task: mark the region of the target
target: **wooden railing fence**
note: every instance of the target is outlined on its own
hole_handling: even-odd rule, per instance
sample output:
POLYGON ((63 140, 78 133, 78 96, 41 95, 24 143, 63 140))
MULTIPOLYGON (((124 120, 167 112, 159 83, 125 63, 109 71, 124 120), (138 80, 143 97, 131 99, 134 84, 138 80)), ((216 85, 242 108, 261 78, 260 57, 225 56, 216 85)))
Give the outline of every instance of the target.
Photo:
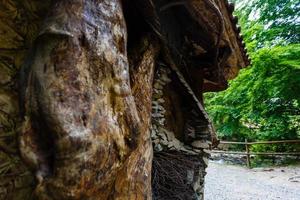
POLYGON ((253 155, 269 155, 273 156, 277 155, 288 156, 300 156, 300 152, 251 152, 251 145, 264 144, 264 145, 275 144, 299 144, 300 146, 300 140, 292 140, 272 141, 266 141, 252 142, 248 142, 246 138, 245 142, 239 142, 225 141, 221 141, 220 144, 235 145, 245 145, 245 152, 235 151, 229 151, 213 150, 212 153, 234 154, 242 155, 246 155, 246 163, 248 168, 251 168, 251 160, 250 156, 253 155))

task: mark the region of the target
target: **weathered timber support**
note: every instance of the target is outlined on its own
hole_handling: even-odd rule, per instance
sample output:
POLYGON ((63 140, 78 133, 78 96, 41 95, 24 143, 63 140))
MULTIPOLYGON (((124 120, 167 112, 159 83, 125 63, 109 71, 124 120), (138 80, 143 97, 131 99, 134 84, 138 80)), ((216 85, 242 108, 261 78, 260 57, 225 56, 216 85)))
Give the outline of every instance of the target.
POLYGON ((0 167, 0 199, 25 200, 40 199, 44 200, 67 199, 73 200, 80 199, 118 199, 122 200, 141 199, 203 199, 204 178, 208 155, 206 150, 216 142, 213 127, 203 107, 202 92, 222 90, 227 87, 226 80, 235 76, 239 69, 249 64, 232 12, 232 6, 226 1, 207 0, 203 1, 190 0, 173 4, 166 0, 121 0, 88 1, 78 0, 46 0, 42 2, 34 0, 10 0, 0 2, 0 167))
MULTIPOLYGON (((127 41, 126 27, 121 4, 119 0, 98 2, 92 1, 64 1, 55 2, 46 20, 34 48, 34 53, 28 68, 29 73, 25 75, 26 94, 24 98, 25 110, 25 120, 20 137, 20 143, 21 153, 25 161, 34 169, 38 183, 35 193, 36 199, 131 199, 140 195, 149 199, 152 194, 145 178, 150 183, 151 157, 151 147, 149 133, 149 120, 141 123, 141 117, 148 119, 147 110, 139 116, 130 84, 129 75, 129 68, 126 49, 127 41), (132 180, 143 179, 131 185, 132 180)), ((150 102, 144 101, 142 106, 146 107, 150 107, 150 102)), ((149 74, 142 78, 151 78, 151 69, 149 74)), ((149 48, 150 54, 148 59, 154 59, 149 48)), ((140 107, 140 112, 144 111, 144 107, 140 107)))

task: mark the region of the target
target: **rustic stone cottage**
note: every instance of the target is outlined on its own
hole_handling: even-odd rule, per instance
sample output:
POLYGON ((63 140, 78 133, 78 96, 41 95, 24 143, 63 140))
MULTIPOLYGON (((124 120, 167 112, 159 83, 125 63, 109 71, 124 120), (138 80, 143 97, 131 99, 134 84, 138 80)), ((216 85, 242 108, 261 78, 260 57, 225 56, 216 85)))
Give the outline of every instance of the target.
POLYGON ((218 143, 213 127, 203 106, 203 92, 220 91, 226 89, 228 80, 234 78, 240 69, 250 64, 236 19, 233 15, 234 6, 225 0, 189 0, 181 1, 159 0, 59 0, 48 1, 28 0, 0 0, 0 181, 0 199, 24 200, 29 199, 81 199, 85 200, 102 199, 162 199, 167 200, 186 199, 203 199, 204 175, 210 148, 218 143))

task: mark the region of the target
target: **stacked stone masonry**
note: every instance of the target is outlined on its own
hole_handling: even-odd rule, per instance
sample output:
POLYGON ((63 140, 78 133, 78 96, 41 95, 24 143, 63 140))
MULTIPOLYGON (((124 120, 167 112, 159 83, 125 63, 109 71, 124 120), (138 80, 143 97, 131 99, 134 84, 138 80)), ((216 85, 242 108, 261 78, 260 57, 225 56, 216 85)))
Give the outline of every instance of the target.
MULTIPOLYGON (((161 152, 181 152, 187 157, 191 156, 195 156, 199 158, 197 162, 202 162, 195 168, 188 168, 182 171, 184 177, 186 175, 186 183, 187 187, 191 187, 194 192, 194 195, 190 195, 190 197, 184 197, 193 200, 204 200, 204 178, 206 173, 205 170, 207 166, 209 152, 208 148, 210 147, 211 143, 210 141, 206 141, 200 140, 194 141, 190 144, 186 144, 175 136, 174 132, 168 129, 167 124, 166 115, 165 117, 166 109, 165 107, 166 103, 164 92, 168 84, 173 84, 170 76, 173 72, 170 68, 163 64, 160 64, 155 74, 154 79, 153 85, 152 108, 152 114, 151 137, 154 149, 154 161, 157 154, 161 152)), ((185 129, 192 129, 194 132, 197 127, 193 127, 191 122, 197 121, 197 118, 194 118, 189 121, 185 124, 185 129)), ((202 128, 203 126, 205 131, 207 128, 207 122, 203 121, 202 128)), ((154 193, 154 199, 162 199, 157 197, 154 193)), ((204 134, 203 132, 199 132, 198 135, 204 134)), ((168 164, 168 160, 164 161, 168 164)))

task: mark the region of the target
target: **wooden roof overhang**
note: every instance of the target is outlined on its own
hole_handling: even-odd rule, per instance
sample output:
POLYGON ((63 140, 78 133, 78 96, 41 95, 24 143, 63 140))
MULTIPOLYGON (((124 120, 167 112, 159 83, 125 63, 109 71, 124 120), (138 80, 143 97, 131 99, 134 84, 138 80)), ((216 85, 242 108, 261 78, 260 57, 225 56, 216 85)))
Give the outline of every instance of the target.
MULTIPOLYGON (((223 68, 224 72, 223 72, 226 80, 232 79, 236 77, 240 69, 244 68, 251 64, 251 60, 247 52, 246 46, 241 33, 241 28, 238 24, 238 17, 233 14, 235 6, 233 3, 229 3, 228 0, 217 1, 220 10, 224 17, 224 27, 225 25, 224 35, 230 42, 232 51, 232 57, 228 59, 228 65, 223 68)), ((227 82, 221 84, 204 78, 203 92, 212 92, 221 91, 227 88, 227 82)))
POLYGON ((139 9, 145 19, 154 31, 160 38, 165 49, 165 56, 171 66, 199 109, 202 116, 207 120, 211 138, 207 138, 203 141, 211 141, 214 147, 218 142, 214 128, 202 104, 202 93, 210 91, 220 91, 227 88, 227 81, 236 77, 240 69, 246 67, 251 63, 241 34, 241 29, 238 25, 238 19, 233 15, 234 5, 225 0, 185 0, 181 1, 163 0, 136 0, 139 9))
POLYGON ((164 40, 167 47, 170 51, 175 62, 182 71, 189 66, 183 65, 182 60, 189 65, 196 65, 200 68, 199 73, 205 74, 203 78, 199 74, 199 78, 204 80, 203 88, 203 92, 212 91, 219 91, 227 88, 227 81, 236 77, 240 69, 246 67, 251 63, 241 33, 241 29, 238 23, 238 18, 233 15, 234 8, 234 4, 228 2, 228 0, 180 0, 176 1, 172 0, 136 0, 139 9, 155 32, 164 40), (194 62, 194 57, 190 57, 184 54, 189 54, 193 50, 185 48, 187 45, 187 39, 191 46, 193 45, 204 54, 198 56, 198 63, 189 63, 189 61, 194 62), (220 56, 221 58, 222 51, 226 49, 230 51, 226 58, 220 63, 214 62, 215 57, 220 56))

